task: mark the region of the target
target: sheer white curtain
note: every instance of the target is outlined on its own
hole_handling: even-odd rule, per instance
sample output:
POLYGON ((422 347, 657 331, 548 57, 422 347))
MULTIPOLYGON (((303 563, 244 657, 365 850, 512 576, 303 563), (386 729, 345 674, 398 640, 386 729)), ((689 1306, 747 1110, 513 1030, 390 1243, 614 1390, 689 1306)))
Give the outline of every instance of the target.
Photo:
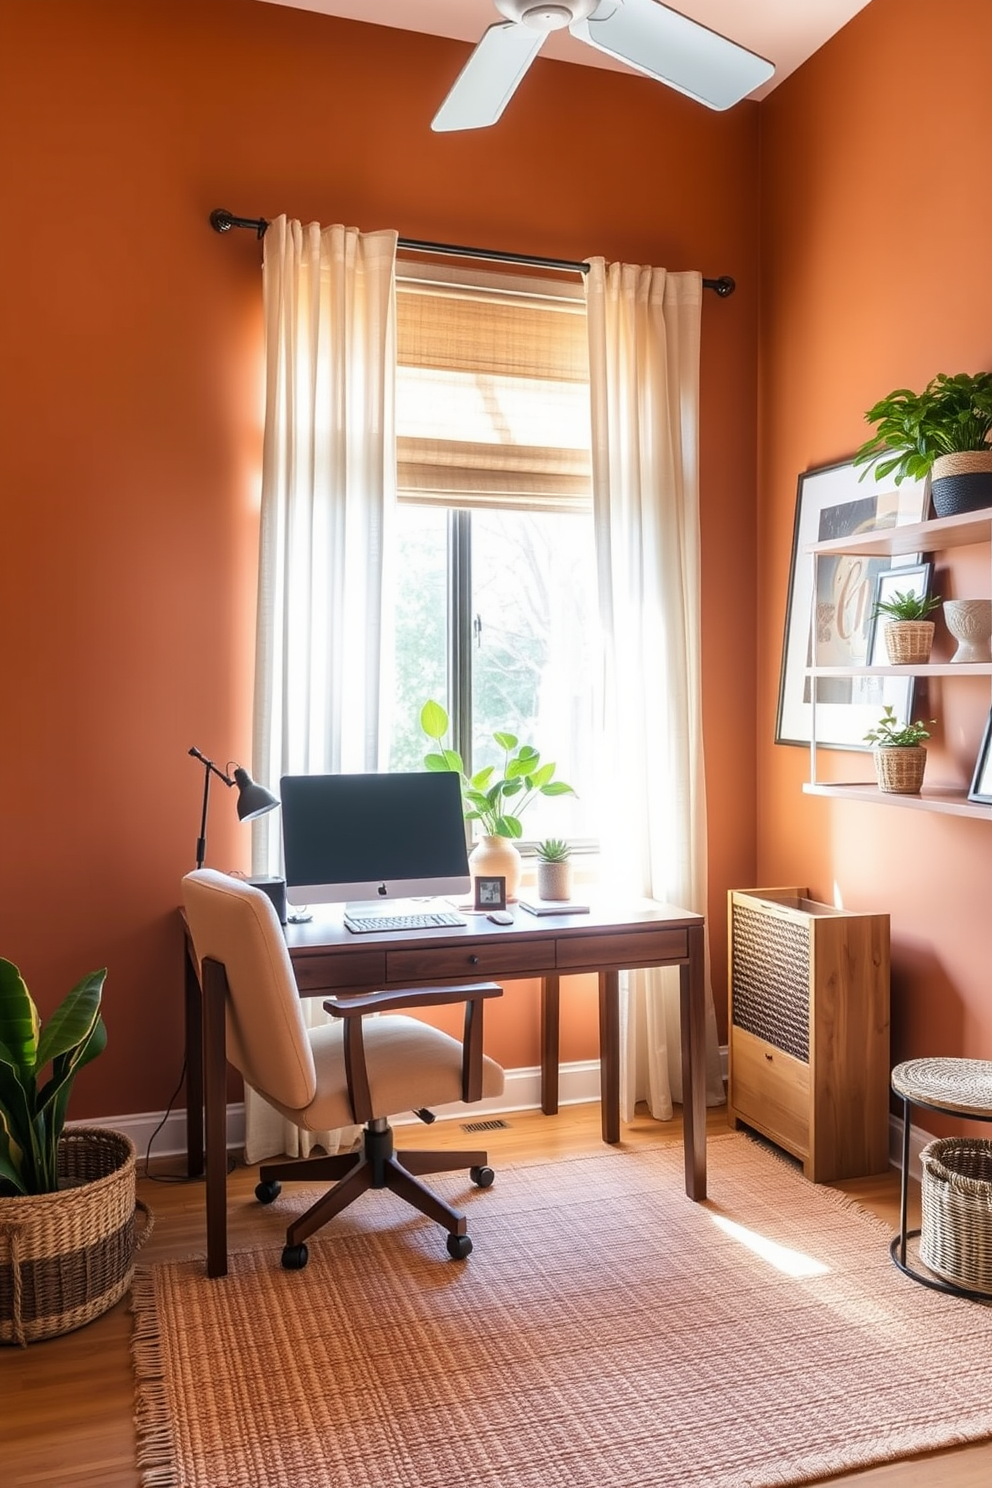
MULTIPOLYGON (((603 882, 625 894, 649 897, 703 913, 706 907, 706 821, 700 687, 700 548, 698 494, 698 411, 701 275, 592 260, 586 283, 590 353, 593 489, 600 607, 605 649, 605 724, 599 798, 608 803, 602 830, 603 882)), ((621 1115, 630 1121, 636 1101, 646 1101, 656 1119, 670 1119, 673 1100, 681 1100, 678 970, 646 970, 624 974, 621 983, 621 1115)), ((707 1101, 724 1101, 713 999, 707 974, 707 1101)))
MULTIPOLYGON (((381 596, 389 590, 385 567, 386 539, 394 497, 395 231, 362 234, 341 226, 304 225, 281 216, 270 224, 264 240, 263 282, 266 386, 255 685, 253 760, 255 775, 276 791, 281 774, 376 770, 379 766, 381 658, 388 650, 381 596)), ((303 1135, 252 1091, 246 1091, 246 1157, 250 1164, 277 1153, 305 1156, 314 1144, 332 1152, 358 1130, 303 1135)), ((254 824, 253 873, 281 874, 280 816, 274 812, 254 824)), ((304 999, 307 1017, 324 1020, 320 999, 304 999)))

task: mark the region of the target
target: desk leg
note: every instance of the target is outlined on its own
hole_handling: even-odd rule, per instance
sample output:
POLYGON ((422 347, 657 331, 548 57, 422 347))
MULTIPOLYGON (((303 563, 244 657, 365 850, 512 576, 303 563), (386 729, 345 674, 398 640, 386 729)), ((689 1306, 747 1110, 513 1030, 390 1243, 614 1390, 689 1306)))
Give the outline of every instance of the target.
POLYGON ((559 1108, 559 1044, 560 1022, 560 979, 558 974, 545 974, 541 980, 541 1090, 542 1112, 547 1115, 557 1114, 559 1108))
POLYGON ((703 930, 701 926, 688 930, 689 960, 680 967, 680 1004, 685 1174, 685 1192, 692 1199, 698 1201, 706 1198, 706 1089, 704 953, 703 930))
POLYGON ((604 1142, 616 1144, 620 1139, 620 1045, 619 1022, 619 971, 599 972, 599 1007, 601 1106, 602 1135, 604 1142))
POLYGON ((211 1278, 227 1274, 227 1236, 226 1055, 225 1006, 227 990, 226 976, 221 964, 205 958, 203 965, 203 1011, 204 1082, 206 1105, 206 1187, 207 1273, 211 1278))
POLYGON ((187 940, 184 950, 185 1083, 186 1091, 187 1176, 193 1178, 201 1176, 204 1170, 203 1131, 203 1049, 202 1030, 203 1012, 202 993, 195 964, 187 940))

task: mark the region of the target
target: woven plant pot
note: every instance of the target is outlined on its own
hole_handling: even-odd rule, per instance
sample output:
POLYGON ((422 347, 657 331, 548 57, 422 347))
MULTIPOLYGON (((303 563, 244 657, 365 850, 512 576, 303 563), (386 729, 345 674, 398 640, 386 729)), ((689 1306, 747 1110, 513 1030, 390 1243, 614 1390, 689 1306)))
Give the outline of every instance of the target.
POLYGON ((61 1187, 56 1193, 0 1198, 0 1343, 23 1345, 78 1329, 104 1312, 120 1299, 131 1285, 135 1252, 152 1231, 152 1215, 136 1197, 135 1147, 128 1137, 109 1129, 80 1127, 65 1130, 59 1142, 58 1162, 61 1187), (136 1237, 135 1215, 139 1208, 147 1218, 140 1237, 136 1237))
POLYGON ((922 1181, 922 1216, 920 1257, 925 1265, 943 1279, 992 1298, 992 1140, 952 1138, 933 1141, 921 1151, 922 1181))
POLYGON ((992 507, 992 449, 961 452, 937 457, 934 461, 931 474, 931 493, 934 509, 938 517, 957 515, 992 507))
POLYGON ((922 746, 889 746, 874 749, 874 759, 877 783, 880 791, 901 794, 918 794, 922 786, 926 762, 926 749, 922 746))
POLYGON ((922 620, 918 621, 892 621, 885 623, 883 631, 886 649, 890 664, 895 665, 923 664, 929 661, 935 630, 935 622, 922 620))

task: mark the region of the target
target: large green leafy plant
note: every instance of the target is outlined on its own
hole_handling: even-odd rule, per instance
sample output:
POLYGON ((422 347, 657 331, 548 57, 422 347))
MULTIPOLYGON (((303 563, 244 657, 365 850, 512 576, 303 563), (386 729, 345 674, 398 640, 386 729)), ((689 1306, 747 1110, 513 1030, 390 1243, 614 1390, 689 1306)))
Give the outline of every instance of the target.
POLYGON ((897 389, 866 412, 866 421, 877 426, 874 435, 860 447, 853 462, 874 468, 876 480, 892 475, 897 486, 906 477, 924 478, 929 474, 935 459, 943 455, 989 449, 989 436, 992 429, 992 372, 935 376, 919 394, 907 389, 897 389))
POLYGON ((553 796, 576 793, 570 785, 554 778, 556 766, 553 762, 541 763, 540 753, 532 745, 520 744, 516 736, 507 732, 495 732, 492 737, 503 754, 502 768, 487 766, 470 777, 466 775, 461 754, 443 743, 450 724, 448 715, 440 704, 430 699, 421 710, 420 720, 422 731, 439 747, 424 757, 424 766, 430 771, 454 771, 460 775, 466 821, 479 820, 486 835, 519 839, 522 835, 521 814, 537 795, 553 796))
POLYGON ((57 1150, 75 1074, 105 1049, 107 1037, 100 1006, 106 969, 90 973, 67 996, 42 1027, 40 1016, 16 965, 0 957, 0 1195, 44 1194, 58 1190, 57 1150))

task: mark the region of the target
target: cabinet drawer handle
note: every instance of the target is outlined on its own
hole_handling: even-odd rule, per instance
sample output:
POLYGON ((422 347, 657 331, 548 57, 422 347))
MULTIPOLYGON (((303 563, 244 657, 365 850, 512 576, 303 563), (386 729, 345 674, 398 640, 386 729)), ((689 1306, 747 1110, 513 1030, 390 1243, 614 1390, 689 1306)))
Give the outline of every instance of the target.
POLYGON ((469 963, 473 965, 478 964, 479 960, 479 956, 473 954, 468 957, 469 963))

